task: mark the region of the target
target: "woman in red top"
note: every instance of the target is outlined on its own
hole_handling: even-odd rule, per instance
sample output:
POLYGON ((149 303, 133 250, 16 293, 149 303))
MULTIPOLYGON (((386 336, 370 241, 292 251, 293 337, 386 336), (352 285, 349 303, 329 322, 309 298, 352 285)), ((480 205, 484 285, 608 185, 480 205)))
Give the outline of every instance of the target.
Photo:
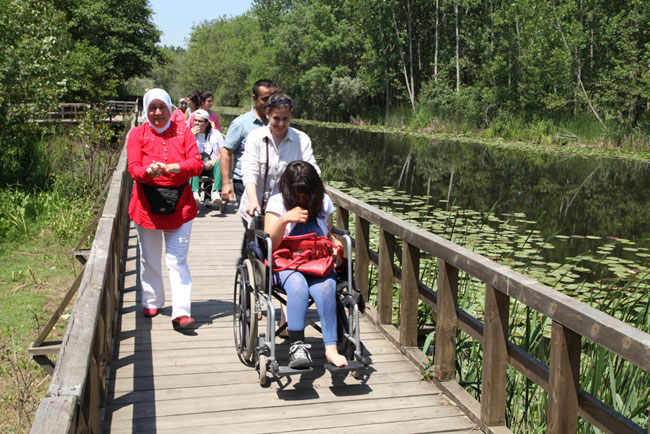
POLYGON ((179 102, 179 105, 177 109, 173 111, 172 116, 172 121, 173 121, 177 124, 183 123, 185 122, 187 106, 187 102, 185 98, 181 98, 179 102))
POLYGON ((136 227, 140 252, 140 272, 142 291, 143 314, 149 318, 157 315, 165 300, 161 266, 162 244, 164 238, 167 264, 171 286, 172 300, 172 322, 175 329, 193 328, 194 322, 191 315, 191 278, 187 261, 192 222, 197 213, 197 207, 188 182, 190 177, 199 175, 204 168, 192 131, 183 124, 171 121, 171 99, 163 89, 151 89, 144 96, 146 122, 130 131, 127 147, 129 173, 135 181, 129 206, 129 214, 136 227))

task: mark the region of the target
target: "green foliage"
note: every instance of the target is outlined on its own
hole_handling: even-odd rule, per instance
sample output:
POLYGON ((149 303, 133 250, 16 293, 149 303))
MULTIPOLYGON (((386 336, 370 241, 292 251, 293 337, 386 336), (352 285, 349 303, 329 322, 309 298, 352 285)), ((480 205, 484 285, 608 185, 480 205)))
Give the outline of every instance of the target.
POLYGON ((202 22, 191 30, 187 52, 170 47, 150 78, 177 98, 200 88, 214 91, 217 105, 245 106, 250 100, 250 85, 259 78, 272 78, 295 99, 297 114, 317 119, 381 122, 391 126, 411 126, 457 133, 486 127, 488 137, 504 136, 541 143, 569 143, 583 138, 568 126, 573 122, 596 126, 584 132, 592 142, 636 149, 646 147, 650 116, 647 102, 650 97, 650 33, 639 30, 650 27, 650 3, 641 0, 556 2, 549 0, 523 0, 516 2, 401 0, 255 0, 251 12, 243 16, 202 22), (402 108, 414 98, 418 105, 409 113, 402 108))
POLYGON ((154 64, 161 60, 160 49, 155 45, 159 40, 160 32, 155 26, 151 18, 152 14, 148 0, 84 0, 70 1, 56 0, 57 8, 66 14, 67 28, 74 45, 69 48, 72 57, 73 77, 77 84, 67 95, 68 101, 100 102, 107 95, 115 95, 119 84, 132 77, 149 73, 154 64))
POLYGON ((256 19, 248 15, 243 15, 232 19, 222 18, 211 21, 204 21, 193 28, 189 39, 188 50, 172 64, 180 73, 181 93, 174 96, 184 96, 198 89, 207 89, 215 93, 215 104, 234 106, 244 106, 250 102, 252 85, 259 79, 269 77, 270 59, 268 44, 268 34, 261 30, 256 19))
POLYGON ((64 87, 64 73, 58 66, 65 49, 65 33, 60 29, 64 27, 63 15, 46 2, 41 0, 16 1, 12 0, 0 0, 0 142, 13 146, 12 142, 21 132, 11 129, 17 124, 23 123, 30 118, 38 118, 61 97, 64 87))

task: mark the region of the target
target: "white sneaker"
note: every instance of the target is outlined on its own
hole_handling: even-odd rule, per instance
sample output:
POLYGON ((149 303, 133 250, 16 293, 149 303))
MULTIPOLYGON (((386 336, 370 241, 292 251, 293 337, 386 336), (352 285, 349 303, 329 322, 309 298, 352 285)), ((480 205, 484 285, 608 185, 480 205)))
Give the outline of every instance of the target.
POLYGON ((193 196, 197 204, 197 206, 200 202, 200 197, 199 193, 195 191, 194 193, 193 191, 193 196))
POLYGON ((221 205, 222 201, 220 192, 218 191, 213 191, 211 194, 211 200, 210 205, 216 206, 221 205))
POLYGON ((289 367, 293 369, 304 369, 309 368, 312 360, 308 350, 312 346, 309 344, 307 344, 302 341, 295 341, 291 346, 289 352, 289 367))

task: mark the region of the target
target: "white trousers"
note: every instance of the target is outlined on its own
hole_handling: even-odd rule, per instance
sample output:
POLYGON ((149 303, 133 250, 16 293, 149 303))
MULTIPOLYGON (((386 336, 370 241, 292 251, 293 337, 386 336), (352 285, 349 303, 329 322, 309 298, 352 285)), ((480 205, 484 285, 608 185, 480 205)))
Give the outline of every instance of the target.
POLYGON ((161 308, 165 302, 165 292, 163 283, 161 261, 163 236, 165 244, 165 258, 169 273, 169 278, 171 286, 172 304, 172 319, 182 316, 191 316, 191 279, 189 267, 187 262, 192 224, 192 220, 175 229, 171 230, 162 230, 148 229, 136 224, 140 257, 140 275, 142 294, 142 306, 148 308, 161 308))

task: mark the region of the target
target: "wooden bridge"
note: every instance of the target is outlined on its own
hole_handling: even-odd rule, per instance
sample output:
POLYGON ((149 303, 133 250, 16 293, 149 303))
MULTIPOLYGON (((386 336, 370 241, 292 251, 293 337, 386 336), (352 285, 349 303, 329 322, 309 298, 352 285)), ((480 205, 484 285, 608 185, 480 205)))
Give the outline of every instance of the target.
POLYGON ((139 302, 136 237, 126 212, 132 183, 126 169, 125 148, 111 181, 85 267, 70 292, 79 292, 61 345, 46 343, 47 328, 30 350, 45 366, 46 355, 58 352, 47 396, 41 400, 31 433, 166 432, 186 431, 197 432, 338 432, 358 429, 370 432, 505 433, 507 367, 513 368, 548 392, 547 431, 553 433, 575 433, 579 417, 608 433, 649 433, 581 388, 579 382, 581 339, 586 339, 650 373, 650 336, 603 313, 494 262, 370 206, 330 187, 328 192, 337 206, 336 225, 354 229, 355 240, 353 252, 357 285, 368 295, 371 270, 376 270, 377 307, 368 308, 361 326, 362 339, 373 364, 359 378, 332 378, 322 368, 322 347, 316 337, 311 337, 316 368, 312 373, 260 387, 256 371, 237 360, 232 337, 232 296, 235 267, 242 236, 242 226, 236 215, 202 210, 194 221, 189 262, 193 278, 193 316, 198 320, 195 333, 181 334, 171 330, 169 307, 152 320, 143 318, 139 302), (552 319, 549 366, 509 341, 508 319, 511 298, 552 319), (456 382, 457 341, 460 329, 483 346, 480 403, 456 382), (434 309, 436 322, 435 363, 430 371, 431 381, 423 380, 417 327, 419 302, 434 309), (459 273, 466 273, 485 283, 485 324, 458 307, 459 273), (419 279, 420 258, 426 254, 438 259, 438 289, 427 288, 419 279), (378 249, 371 249, 370 234, 378 232, 378 249), (401 287, 399 303, 392 299, 395 282, 401 287), (393 310, 400 310, 400 327, 393 326, 393 310))
MULTIPOLYGON (((93 107, 91 104, 83 103, 60 103, 56 110, 49 111, 46 118, 32 120, 36 123, 70 123, 75 124, 80 122, 85 119, 86 115, 93 107)), ((138 100, 132 101, 120 101, 110 100, 96 106, 94 108, 104 115, 99 121, 114 124, 118 124, 129 118, 133 112, 137 110, 138 106, 138 100)))

